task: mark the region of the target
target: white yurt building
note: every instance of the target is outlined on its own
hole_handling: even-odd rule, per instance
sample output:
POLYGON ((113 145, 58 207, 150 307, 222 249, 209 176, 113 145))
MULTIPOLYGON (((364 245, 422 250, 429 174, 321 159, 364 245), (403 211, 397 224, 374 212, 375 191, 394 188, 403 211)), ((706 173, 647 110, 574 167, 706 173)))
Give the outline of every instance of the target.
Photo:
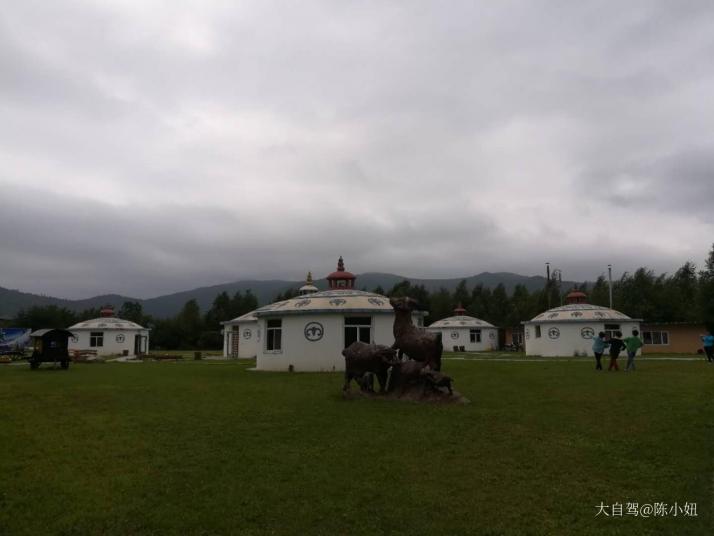
POLYGON ((69 339, 69 351, 82 350, 95 350, 98 356, 117 355, 126 355, 133 356, 147 354, 149 350, 149 329, 145 328, 134 322, 115 317, 113 308, 105 307, 100 312, 100 317, 78 323, 68 328, 75 336, 69 339))
POLYGON ((633 329, 639 330, 641 319, 634 319, 616 310, 587 303, 587 295, 578 291, 572 291, 566 297, 566 305, 550 309, 528 321, 524 322, 525 353, 531 356, 592 356, 592 338, 602 331, 609 335, 621 330, 623 337, 630 336, 633 329))
POLYGON ((445 351, 463 351, 472 352, 496 350, 498 345, 498 328, 483 320, 465 314, 466 310, 459 304, 454 311, 454 315, 435 322, 427 327, 428 331, 442 334, 442 343, 445 351))
POLYGON ((252 358, 256 356, 257 350, 257 326, 258 322, 255 314, 255 310, 233 319, 222 323, 224 340, 223 351, 223 357, 240 358, 252 358))
MULTIPOLYGON (((394 341, 393 332, 394 312, 386 296, 354 289, 356 276, 346 270, 341 256, 336 271, 327 276, 329 291, 310 291, 294 298, 274 303, 257 309, 254 314, 257 318, 257 354, 256 369, 261 370, 284 371, 335 371, 344 370, 344 358, 340 352, 354 341, 387 345, 391 346, 394 341)), ((415 325, 423 325, 424 312, 414 312, 415 325)))

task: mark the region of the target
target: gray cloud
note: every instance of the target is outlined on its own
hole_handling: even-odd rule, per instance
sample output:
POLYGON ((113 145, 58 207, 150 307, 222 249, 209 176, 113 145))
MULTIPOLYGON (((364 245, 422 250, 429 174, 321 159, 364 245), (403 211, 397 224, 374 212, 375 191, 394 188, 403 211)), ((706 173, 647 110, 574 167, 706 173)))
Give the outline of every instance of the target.
POLYGON ((142 297, 245 277, 302 277, 305 271, 328 272, 341 253, 354 271, 391 271, 424 278, 468 275, 485 270, 539 273, 546 259, 558 265, 568 278, 595 278, 609 261, 625 271, 646 263, 658 271, 672 270, 687 259, 702 260, 710 245, 714 222, 710 209, 714 106, 709 103, 714 81, 709 62, 714 50, 714 9, 709 2, 509 3, 418 3, 312 2, 200 3, 126 2, 89 5, 74 2, 18 3, 0 8, 0 285, 72 297, 115 291, 142 297))

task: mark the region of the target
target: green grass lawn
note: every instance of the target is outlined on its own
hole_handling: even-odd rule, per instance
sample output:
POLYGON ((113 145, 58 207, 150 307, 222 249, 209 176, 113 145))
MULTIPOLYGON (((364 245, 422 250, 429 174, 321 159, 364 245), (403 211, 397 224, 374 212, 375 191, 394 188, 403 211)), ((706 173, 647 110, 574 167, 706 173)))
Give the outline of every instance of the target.
POLYGON ((642 361, 636 374, 595 373, 587 359, 573 360, 535 363, 445 360, 445 371, 456 379, 455 387, 473 402, 465 406, 429 406, 416 403, 341 399, 341 374, 300 374, 249 372, 247 364, 232 362, 198 362, 74 365, 67 371, 0 365, 0 534, 408 534, 412 535, 483 534, 712 534, 714 501, 714 366, 699 362, 642 361), (597 504, 644 503, 697 502, 698 517, 595 517, 597 504))

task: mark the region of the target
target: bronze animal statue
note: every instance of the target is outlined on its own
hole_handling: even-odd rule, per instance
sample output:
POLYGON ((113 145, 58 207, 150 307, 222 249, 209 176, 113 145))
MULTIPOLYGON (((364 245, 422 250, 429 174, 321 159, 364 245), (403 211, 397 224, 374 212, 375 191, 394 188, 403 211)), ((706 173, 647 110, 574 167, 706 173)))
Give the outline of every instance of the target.
POLYGON ((355 380, 363 391, 374 391, 370 384, 374 380, 367 375, 372 374, 376 377, 380 387, 380 392, 384 392, 387 385, 387 377, 389 368, 397 363, 395 356, 397 351, 385 345, 368 344, 356 341, 342 351, 345 361, 345 382, 342 391, 349 392, 351 380, 355 380))
POLYGON ((390 371, 388 391, 390 392, 399 390, 400 396, 406 392, 408 388, 415 385, 424 384, 423 372, 430 369, 424 362, 418 361, 412 359, 408 359, 403 361, 398 362, 390 371))
POLYGON ((390 302, 395 312, 395 319, 393 327, 395 342, 392 347, 398 350, 399 360, 405 354, 410 358, 424 363, 438 372, 441 368, 441 358, 443 349, 441 333, 431 333, 422 328, 414 326, 412 319, 412 311, 419 309, 418 301, 408 297, 400 298, 390 298, 390 302))
POLYGON ((446 387, 450 395, 453 395, 452 385, 453 379, 449 376, 437 371, 432 370, 428 368, 422 368, 420 373, 427 386, 431 386, 434 390, 439 391, 441 387, 446 387))

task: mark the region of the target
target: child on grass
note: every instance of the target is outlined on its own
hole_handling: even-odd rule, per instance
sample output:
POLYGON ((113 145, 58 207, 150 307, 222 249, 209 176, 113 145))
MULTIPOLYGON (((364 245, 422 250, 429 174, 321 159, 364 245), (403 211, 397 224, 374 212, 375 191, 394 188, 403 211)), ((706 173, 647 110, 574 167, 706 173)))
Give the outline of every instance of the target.
POLYGON ((597 336, 593 340, 593 344, 592 348, 594 355, 596 359, 596 370, 602 370, 601 359, 605 349, 610 344, 606 339, 605 332, 599 332, 597 336))
POLYGON ((714 363, 714 336, 710 330, 706 335, 701 336, 702 341, 705 354, 709 363, 714 363))
POLYGON ((621 338, 623 333, 620 331, 616 331, 613 336, 609 337, 610 351, 610 363, 608 371, 613 370, 619 371, 617 360, 621 351, 624 346, 624 343, 621 338))
POLYGON ((624 339, 623 342, 625 346, 627 351, 628 359, 625 371, 635 371, 635 366, 634 359, 637 352, 643 345, 643 341, 639 337, 639 332, 635 328, 632 332, 632 336, 624 339))

